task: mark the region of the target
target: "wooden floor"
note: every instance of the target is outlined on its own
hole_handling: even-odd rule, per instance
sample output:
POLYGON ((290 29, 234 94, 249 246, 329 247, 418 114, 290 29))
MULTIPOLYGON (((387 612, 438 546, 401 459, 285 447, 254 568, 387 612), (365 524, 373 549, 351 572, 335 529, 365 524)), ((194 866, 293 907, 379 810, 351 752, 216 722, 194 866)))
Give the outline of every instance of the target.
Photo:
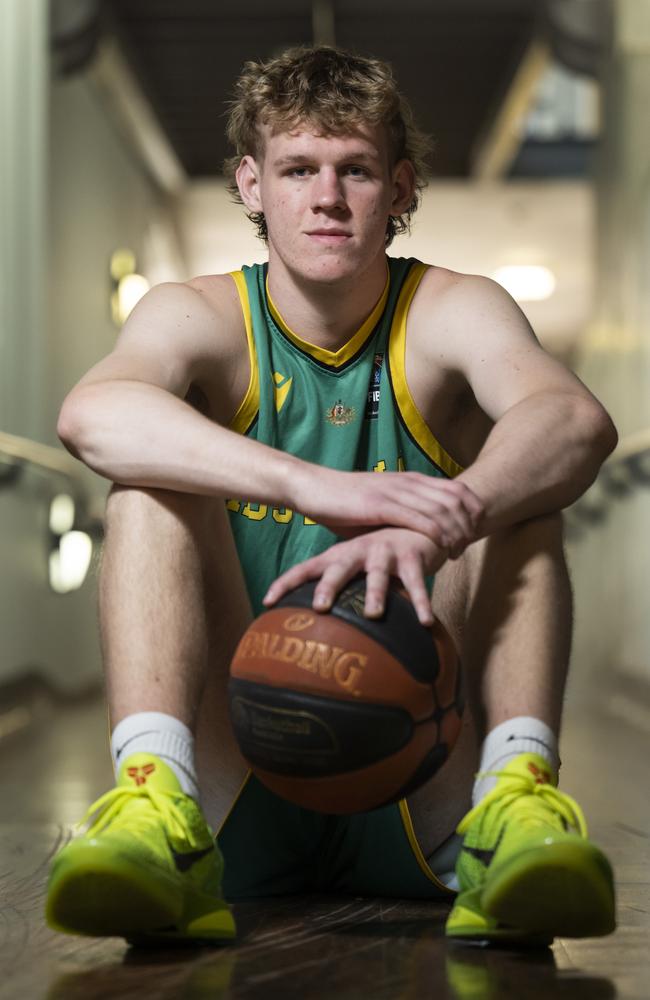
POLYGON ((518 953, 447 945, 443 933, 446 908, 441 905, 363 899, 295 898, 236 906, 240 937, 231 948, 143 952, 130 949, 120 939, 94 940, 54 934, 45 925, 41 914, 49 861, 91 801, 113 782, 106 750, 106 719, 100 703, 94 699, 75 705, 42 710, 36 723, 24 728, 19 706, 4 716, 5 737, 0 740, 0 998, 66 1000, 105 998, 183 998, 310 998, 393 1000, 487 1000, 499 997, 511 1000, 631 998, 648 1000, 650 993, 650 726, 645 727, 650 714, 631 702, 628 720, 624 703, 616 702, 616 714, 602 709, 587 716, 572 708, 564 730, 562 788, 578 796, 590 822, 591 835, 609 852, 617 874, 619 931, 606 939, 577 941, 559 940, 544 953, 518 953))

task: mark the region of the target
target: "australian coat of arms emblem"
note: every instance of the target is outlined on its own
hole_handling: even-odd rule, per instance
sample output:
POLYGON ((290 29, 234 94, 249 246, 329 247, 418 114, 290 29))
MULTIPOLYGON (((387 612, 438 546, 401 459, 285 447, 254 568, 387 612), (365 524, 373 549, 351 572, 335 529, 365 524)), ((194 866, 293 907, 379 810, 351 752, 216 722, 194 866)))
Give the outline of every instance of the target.
POLYGON ((339 426, 347 425, 354 419, 356 411, 353 407, 346 407, 339 399, 334 405, 326 411, 326 418, 332 425, 339 426))

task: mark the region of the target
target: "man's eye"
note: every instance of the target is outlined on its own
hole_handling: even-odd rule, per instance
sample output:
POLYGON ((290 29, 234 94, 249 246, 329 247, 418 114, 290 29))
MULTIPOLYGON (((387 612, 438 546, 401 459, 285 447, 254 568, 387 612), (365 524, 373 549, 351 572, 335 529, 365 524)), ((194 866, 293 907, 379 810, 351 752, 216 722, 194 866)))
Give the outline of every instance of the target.
POLYGON ((368 175, 368 171, 364 168, 356 165, 351 165, 347 168, 347 172, 352 176, 357 177, 365 177, 368 175))
POLYGON ((309 167, 296 167, 289 172, 290 176, 303 177, 307 176, 309 173, 309 167))

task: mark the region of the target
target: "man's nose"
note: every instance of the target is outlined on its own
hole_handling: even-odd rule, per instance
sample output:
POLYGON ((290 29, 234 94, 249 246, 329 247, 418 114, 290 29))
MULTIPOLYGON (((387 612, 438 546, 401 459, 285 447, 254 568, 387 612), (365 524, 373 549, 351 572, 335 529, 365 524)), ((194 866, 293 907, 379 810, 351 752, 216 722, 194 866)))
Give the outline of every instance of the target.
POLYGON ((330 210, 345 207, 345 197, 341 180, 336 170, 331 167, 319 170, 312 188, 313 200, 312 205, 313 209, 330 210))

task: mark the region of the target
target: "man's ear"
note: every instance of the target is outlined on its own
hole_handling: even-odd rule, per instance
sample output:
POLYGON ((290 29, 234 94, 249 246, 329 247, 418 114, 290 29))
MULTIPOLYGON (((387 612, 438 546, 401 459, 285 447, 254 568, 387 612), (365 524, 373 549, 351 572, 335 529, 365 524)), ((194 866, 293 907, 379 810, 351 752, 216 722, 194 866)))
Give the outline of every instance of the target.
POLYGON ((390 214, 394 216, 400 215, 407 210, 413 199, 415 192, 415 171, 413 165, 409 159, 402 159, 397 163, 393 169, 393 200, 391 206, 390 214))
POLYGON ((251 155, 245 155, 242 159, 236 171, 235 175, 240 194, 243 202, 247 209, 252 212, 257 212, 262 211, 262 207, 259 188, 260 176, 260 168, 256 160, 251 155))

